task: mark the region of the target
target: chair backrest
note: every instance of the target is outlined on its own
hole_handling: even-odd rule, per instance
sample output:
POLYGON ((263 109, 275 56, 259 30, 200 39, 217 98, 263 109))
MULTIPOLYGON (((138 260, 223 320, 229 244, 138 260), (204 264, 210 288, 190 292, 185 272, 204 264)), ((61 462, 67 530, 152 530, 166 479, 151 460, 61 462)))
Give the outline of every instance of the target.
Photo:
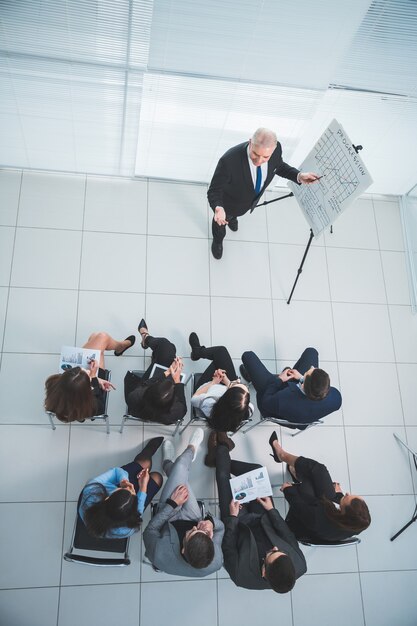
POLYGON ((322 542, 316 543, 308 539, 298 539, 299 543, 306 546, 317 547, 322 547, 326 548, 333 547, 340 547, 345 546, 356 545, 360 543, 361 539, 355 536, 355 537, 348 538, 343 540, 337 541, 322 542))
MULTIPOLYGON (((131 420, 141 422, 145 424, 156 423, 130 414, 128 410, 128 406, 126 404, 126 409, 124 414, 122 418, 121 426, 119 432, 123 433, 125 423, 127 420, 131 420)), ((183 417, 177 421, 166 426, 176 426, 173 435, 174 437, 183 421, 183 417)), ((144 370, 131 370, 132 374, 136 375, 138 378, 142 378, 145 372, 144 370)), ((184 382, 187 384, 190 377, 184 382)))
POLYGON ((76 517, 70 549, 64 555, 64 559, 68 561, 91 565, 104 567, 109 566, 125 566, 130 564, 128 552, 130 538, 128 537, 117 539, 96 538, 89 534, 78 512, 82 495, 81 493, 78 500, 76 517), (81 554, 77 554, 74 549, 91 552, 100 552, 111 553, 124 556, 111 557, 103 557, 81 554))

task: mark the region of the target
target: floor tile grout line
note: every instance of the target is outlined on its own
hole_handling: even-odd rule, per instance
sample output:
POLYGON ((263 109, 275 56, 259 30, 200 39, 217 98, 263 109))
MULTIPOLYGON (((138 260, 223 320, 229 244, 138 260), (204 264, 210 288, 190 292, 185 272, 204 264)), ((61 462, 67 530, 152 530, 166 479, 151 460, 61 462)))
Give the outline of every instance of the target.
MULTIPOLYGON (((365 606, 363 588, 361 575, 361 571, 359 568, 358 573, 358 578, 360 594, 362 610, 364 626, 366 626, 366 619, 365 606)), ((359 562, 359 555, 358 546, 355 546, 357 556, 358 564, 359 562)))
MULTIPOLYGON (((79 314, 80 294, 82 268, 83 254, 84 232, 84 228, 86 208, 87 177, 85 175, 84 186, 83 214, 82 223, 81 239, 80 248, 80 262, 78 274, 78 279, 77 298, 76 309, 75 326, 74 345, 77 345, 78 321, 79 314)), ((89 332, 90 334, 94 332, 92 328, 89 332)), ((87 337, 83 342, 87 341, 87 337)))
POLYGON ((20 170, 20 178, 19 191, 17 200, 16 215, 15 221, 13 242, 9 275, 9 283, 7 287, 7 293, 5 311, 3 327, 3 334, 0 353, 0 371, 1 371, 3 359, 5 341, 6 337, 6 330, 10 297, 12 277, 14 258, 16 244, 17 232, 17 227, 19 215, 21 197, 23 180, 23 170, 20 170))
MULTIPOLYGON (((382 253, 379 249, 379 254, 382 274, 386 301, 387 312, 391 336, 392 347, 394 358, 399 399, 400 399, 404 431, 406 442, 409 443, 407 429, 405 422, 405 414, 401 389, 400 382, 400 378, 398 368, 397 353, 394 336, 390 305, 388 299, 388 295, 382 253)), ((409 454, 408 453, 408 462, 411 479, 411 483, 415 491, 416 485, 414 475, 412 462, 409 454)), ((376 231, 378 244, 380 245, 379 231, 375 211, 374 201, 372 200, 373 213, 376 226, 376 231)))
POLYGON ((59 622, 59 613, 61 597, 62 583, 62 579, 64 563, 63 555, 64 553, 65 547, 64 543, 65 539, 66 515, 68 503, 67 499, 68 491, 69 470, 70 458, 71 437, 72 431, 71 424, 69 424, 68 444, 67 451, 67 467, 65 485, 63 520, 61 551, 60 567, 59 584, 58 598, 57 609, 57 619, 56 626, 58 626, 59 622))
MULTIPOLYGON (((273 287, 272 282, 271 259, 270 243, 268 240, 268 260, 269 272, 270 294, 270 302, 272 321, 272 326, 273 340, 275 360, 275 367, 277 367, 278 358, 277 355, 277 342, 276 338, 275 317, 274 310, 273 287)), ((266 227, 267 239, 269 239, 269 230, 268 211, 265 211, 265 217, 266 227)))

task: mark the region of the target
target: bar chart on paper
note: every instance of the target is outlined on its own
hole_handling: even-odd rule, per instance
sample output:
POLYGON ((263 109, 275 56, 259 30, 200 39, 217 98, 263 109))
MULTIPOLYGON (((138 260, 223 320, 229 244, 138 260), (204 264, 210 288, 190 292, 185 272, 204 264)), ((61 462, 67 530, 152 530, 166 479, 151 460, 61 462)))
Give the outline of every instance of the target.
POLYGON ((315 236, 319 235, 324 229, 334 223, 337 217, 360 195, 371 185, 372 179, 362 160, 353 147, 352 143, 343 128, 337 121, 333 120, 300 166, 300 170, 306 172, 313 172, 321 176, 320 180, 312 184, 297 185, 289 181, 288 185, 296 198, 315 236))

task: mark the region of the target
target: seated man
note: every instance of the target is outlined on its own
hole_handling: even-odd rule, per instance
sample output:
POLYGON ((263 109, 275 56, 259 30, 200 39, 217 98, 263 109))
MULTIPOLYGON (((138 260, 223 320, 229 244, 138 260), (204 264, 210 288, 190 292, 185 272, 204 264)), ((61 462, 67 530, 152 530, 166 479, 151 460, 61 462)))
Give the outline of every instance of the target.
POLYGON ((294 587, 296 579, 306 572, 306 562, 295 537, 274 506, 272 498, 267 497, 242 505, 232 500, 230 485, 230 474, 239 475, 260 467, 260 465, 231 460, 229 450, 231 446, 226 433, 210 433, 208 457, 213 457, 213 446, 216 462, 216 478, 219 495, 221 518, 225 525, 225 532, 222 546, 224 558, 224 565, 235 585, 249 589, 272 589, 279 593, 286 593, 294 587))
POLYGON ((245 352, 242 356, 243 366, 240 371, 243 377, 252 382, 257 392, 257 404, 262 415, 284 419, 296 423, 309 424, 339 409, 342 402, 341 394, 337 389, 330 386, 330 379, 327 373, 318 367, 318 353, 316 349, 310 347, 305 350, 293 368, 285 368, 280 375, 271 374, 253 352, 245 352))
POLYGON ((208 515, 203 519, 196 499, 188 482, 190 467, 199 446, 204 436, 203 428, 198 428, 193 434, 185 451, 173 462, 175 452, 173 444, 169 441, 165 440, 162 450, 163 456, 163 469, 169 478, 162 492, 157 512, 146 528, 143 537, 147 556, 155 567, 169 574, 193 577, 204 577, 218 570, 222 565, 222 557, 221 544, 224 532, 224 527, 221 521, 208 515))

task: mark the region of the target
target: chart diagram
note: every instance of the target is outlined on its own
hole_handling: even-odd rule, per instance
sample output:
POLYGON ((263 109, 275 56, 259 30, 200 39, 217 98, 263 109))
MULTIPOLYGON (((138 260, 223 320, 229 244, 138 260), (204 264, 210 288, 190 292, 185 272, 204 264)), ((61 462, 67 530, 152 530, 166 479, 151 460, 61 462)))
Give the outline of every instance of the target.
POLYGON ((312 184, 299 186, 289 181, 288 185, 296 198, 315 236, 321 233, 325 228, 334 223, 335 219, 360 195, 367 189, 373 181, 362 160, 356 152, 345 131, 337 121, 333 120, 300 166, 299 170, 313 172, 321 176, 320 180, 312 184))

